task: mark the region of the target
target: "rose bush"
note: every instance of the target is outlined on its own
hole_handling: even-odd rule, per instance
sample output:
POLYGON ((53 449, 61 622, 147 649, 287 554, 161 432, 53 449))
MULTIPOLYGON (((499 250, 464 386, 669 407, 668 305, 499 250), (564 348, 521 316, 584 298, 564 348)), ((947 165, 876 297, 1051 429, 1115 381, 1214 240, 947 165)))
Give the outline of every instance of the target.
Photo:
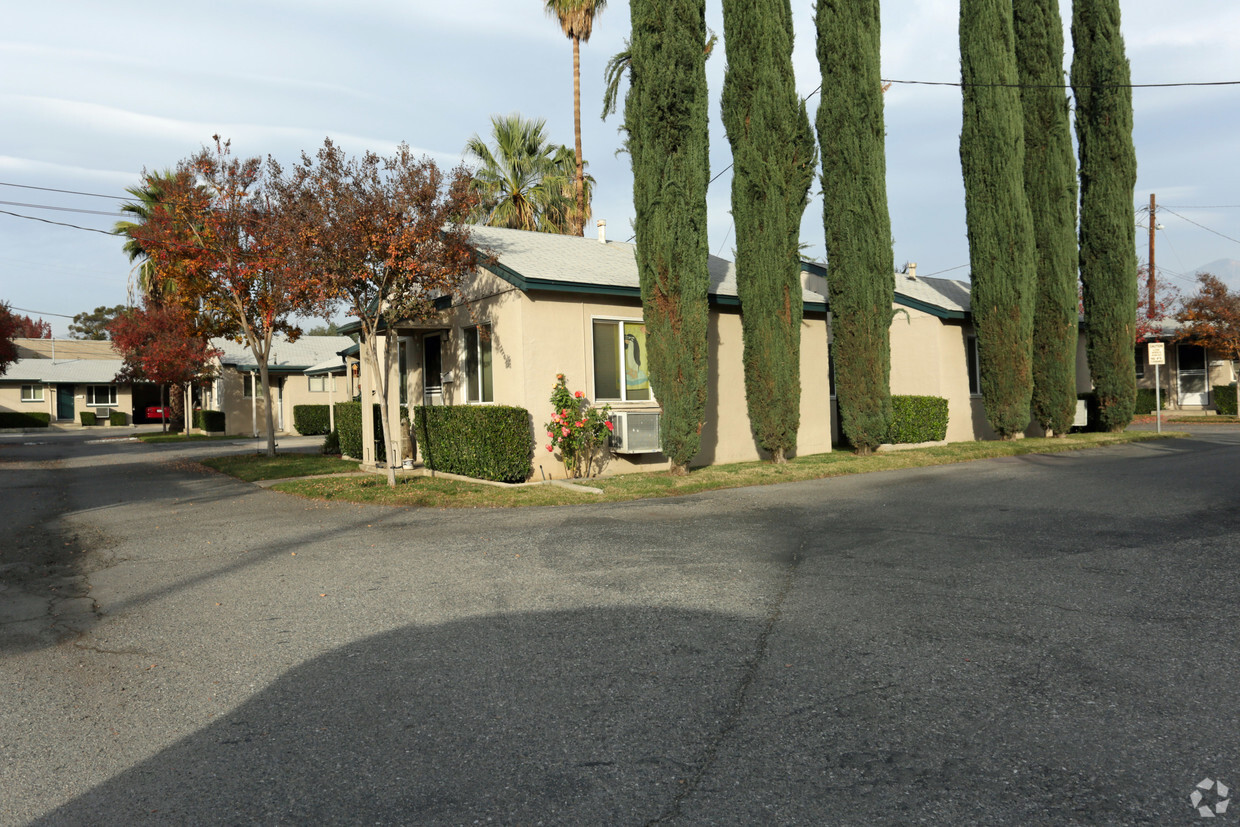
POLYGON ((568 478, 590 477, 602 458, 599 454, 607 445, 607 441, 613 429, 610 419, 610 406, 597 407, 588 405, 583 391, 572 392, 568 389, 564 374, 557 374, 550 401, 553 409, 551 421, 545 425, 549 442, 545 447, 550 453, 558 450, 568 478))

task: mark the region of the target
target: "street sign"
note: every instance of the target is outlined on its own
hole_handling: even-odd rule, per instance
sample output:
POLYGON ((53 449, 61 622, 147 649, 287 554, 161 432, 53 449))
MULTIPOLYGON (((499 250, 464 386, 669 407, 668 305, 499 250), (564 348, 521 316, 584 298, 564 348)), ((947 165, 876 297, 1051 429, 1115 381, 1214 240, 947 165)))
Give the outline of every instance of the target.
POLYGON ((1159 342, 1152 342, 1147 345, 1148 351, 1147 353, 1150 366, 1163 365, 1166 363, 1165 358, 1165 343, 1159 342))

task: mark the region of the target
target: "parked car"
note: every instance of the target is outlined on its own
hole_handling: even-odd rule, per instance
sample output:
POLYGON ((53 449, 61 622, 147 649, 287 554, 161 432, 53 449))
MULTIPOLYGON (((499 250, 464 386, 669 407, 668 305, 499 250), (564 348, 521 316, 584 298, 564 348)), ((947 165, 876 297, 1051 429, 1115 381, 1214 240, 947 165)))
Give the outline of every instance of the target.
POLYGON ((145 418, 149 421, 165 421, 171 418, 171 411, 165 406, 147 406, 145 414, 145 418))

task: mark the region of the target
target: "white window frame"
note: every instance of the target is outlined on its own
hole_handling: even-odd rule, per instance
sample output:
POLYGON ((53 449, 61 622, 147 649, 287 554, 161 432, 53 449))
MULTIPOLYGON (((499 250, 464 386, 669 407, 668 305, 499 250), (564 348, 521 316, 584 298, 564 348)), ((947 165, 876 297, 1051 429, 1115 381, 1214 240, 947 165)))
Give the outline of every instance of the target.
POLYGON ((43 385, 39 384, 21 385, 21 401, 24 403, 41 403, 45 401, 45 390, 43 385))
POLYGON ((651 386, 649 399, 631 400, 627 398, 627 387, 624 380, 625 368, 623 363, 624 353, 624 324, 638 324, 646 327, 643 317, 624 317, 604 315, 590 317, 589 339, 590 388, 594 396, 594 402, 613 403, 658 407, 658 402, 651 386), (616 398, 599 396, 597 386, 597 379, 594 375, 594 326, 596 322, 618 323, 619 351, 621 361, 619 365, 620 387, 620 397, 616 398))
POLYGON ((464 389, 465 399, 468 404, 494 404, 494 352, 491 342, 493 334, 493 326, 491 321, 485 321, 477 324, 462 327, 461 345, 462 349, 461 372, 464 379, 464 389), (466 342, 466 333, 471 330, 475 332, 478 351, 475 355, 476 359, 478 375, 474 377, 469 377, 469 361, 470 355, 468 346, 466 342), (491 376, 492 380, 489 400, 483 379, 482 366, 482 349, 484 345, 491 353, 491 376), (471 378, 477 381, 479 398, 473 399, 471 393, 471 378), (484 327, 488 329, 488 333, 484 340, 480 330, 484 327))
POLYGON ((86 385, 86 405, 89 407, 115 407, 117 404, 117 389, 115 385, 86 385), (107 401, 99 401, 97 392, 101 389, 106 389, 107 393, 107 401))
POLYGON ((250 399, 254 398, 263 399, 261 374, 246 372, 242 374, 243 394, 243 399, 250 399))
POLYGON ((307 376, 308 382, 308 392, 313 393, 324 393, 336 391, 335 374, 318 374, 316 375, 307 376), (321 387, 315 387, 316 379, 321 387), (328 379, 330 379, 330 387, 328 384, 328 379))

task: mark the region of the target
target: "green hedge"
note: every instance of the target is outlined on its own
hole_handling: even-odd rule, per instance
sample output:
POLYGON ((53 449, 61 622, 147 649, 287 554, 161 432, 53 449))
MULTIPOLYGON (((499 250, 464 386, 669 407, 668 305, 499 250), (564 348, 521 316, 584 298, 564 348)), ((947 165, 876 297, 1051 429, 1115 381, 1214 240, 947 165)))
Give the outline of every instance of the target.
POLYGON ((949 416, 947 399, 941 397, 931 396, 892 395, 892 419, 887 442, 894 444, 910 444, 945 440, 949 416))
POLYGON ((193 417, 193 427, 199 429, 209 432, 224 432, 226 429, 226 417, 224 411, 206 410, 195 410, 193 417))
MULTIPOLYGON (((335 413, 339 447, 342 455, 358 459, 363 456, 363 445, 361 425, 361 402, 343 402, 335 404, 335 413)), ((376 458, 383 459, 386 454, 385 440, 383 434, 380 404, 372 403, 376 441, 376 458)), ((401 406, 402 413, 408 414, 406 406, 401 406)))
POLYGON ((112 426, 124 426, 128 424, 129 418, 128 414, 121 411, 111 411, 109 415, 109 424, 112 426))
POLYGON ((505 482, 524 482, 532 473, 533 432, 531 416, 525 408, 506 406, 463 406, 416 406, 414 410, 414 429, 420 454, 426 468, 477 478, 505 482))
MULTIPOLYGON (((1154 388, 1138 388, 1136 394, 1136 400, 1134 408, 1135 415, 1142 415, 1147 414, 1155 410, 1159 400, 1157 400, 1154 388)), ((1168 404, 1167 395, 1164 391, 1161 395, 1161 408, 1166 411, 1168 404)))
POLYGON ((0 411, 0 428, 45 428, 50 426, 51 414, 46 412, 0 411))
POLYGON ((330 419, 328 405, 324 404, 295 405, 293 409, 294 427, 300 435, 327 435, 330 430, 330 419))
POLYGON ((80 411, 79 413, 81 424, 84 426, 95 426, 97 423, 97 414, 93 411, 80 411))
POLYGON ((1237 387, 1234 383, 1230 385, 1216 386, 1212 387, 1214 398, 1215 407, 1219 415, 1232 416, 1237 416, 1237 387))

